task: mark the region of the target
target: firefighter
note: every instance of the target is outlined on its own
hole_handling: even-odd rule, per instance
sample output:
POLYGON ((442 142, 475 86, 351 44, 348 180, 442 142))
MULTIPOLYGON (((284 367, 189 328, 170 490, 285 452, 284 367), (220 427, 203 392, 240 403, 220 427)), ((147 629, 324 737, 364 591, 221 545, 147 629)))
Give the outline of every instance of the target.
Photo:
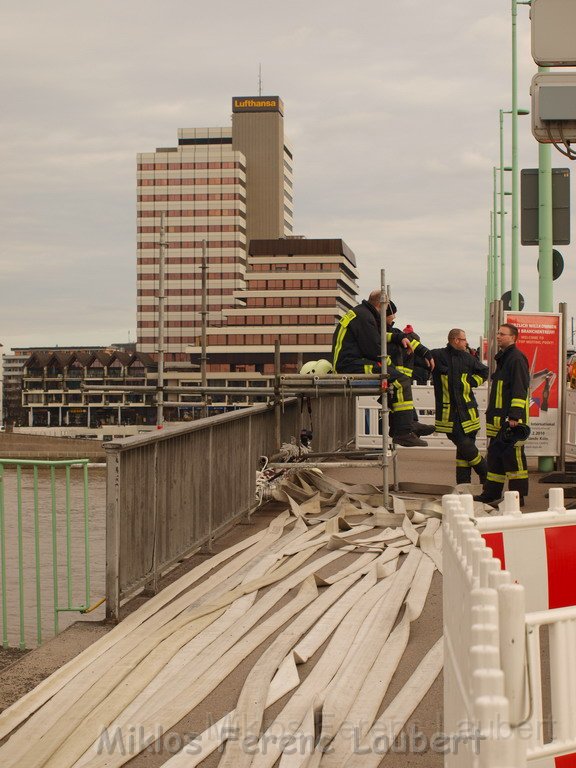
POLYGON ((471 482, 473 468, 482 484, 486 481, 487 469, 487 462, 481 455, 476 445, 476 437, 480 427, 478 408, 473 389, 484 382, 488 375, 488 367, 467 351, 467 342, 465 330, 455 328, 450 330, 446 347, 432 350, 435 366, 432 376, 434 388, 436 415, 435 427, 437 432, 445 433, 450 440, 456 447, 456 484, 471 482))
MULTIPOLYGON (((370 294, 369 298, 346 313, 337 324, 333 338, 333 368, 338 373, 380 373, 381 367, 380 357, 381 353, 381 290, 375 290, 370 294)), ((425 446, 428 444, 418 436, 430 433, 430 426, 413 421, 413 406, 411 380, 393 365, 389 355, 388 360, 388 388, 391 402, 390 427, 390 435, 396 444, 407 447, 425 446)), ((387 332, 387 342, 395 354, 404 349, 411 350, 410 342, 404 333, 390 325, 387 332)), ((386 310, 387 320, 390 316, 393 322, 397 307, 391 301, 386 310)))
POLYGON ((517 347, 518 329, 513 324, 505 323, 498 329, 497 340, 499 351, 495 357, 497 367, 491 378, 492 383, 486 416, 487 436, 491 438, 487 453, 488 471, 482 494, 473 499, 488 504, 496 503, 502 496, 505 481, 508 480, 509 490, 518 490, 522 507, 529 488, 528 473, 524 444, 529 435, 530 370, 527 358, 517 347))
POLYGON ((411 347, 415 353, 413 356, 408 354, 404 349, 402 366, 404 366, 406 375, 410 376, 413 383, 426 385, 430 377, 430 369, 429 364, 423 354, 426 349, 421 343, 420 337, 414 330, 412 325, 409 324, 404 327, 403 331, 408 337, 411 347), (412 345, 414 341, 419 342, 419 345, 412 345))

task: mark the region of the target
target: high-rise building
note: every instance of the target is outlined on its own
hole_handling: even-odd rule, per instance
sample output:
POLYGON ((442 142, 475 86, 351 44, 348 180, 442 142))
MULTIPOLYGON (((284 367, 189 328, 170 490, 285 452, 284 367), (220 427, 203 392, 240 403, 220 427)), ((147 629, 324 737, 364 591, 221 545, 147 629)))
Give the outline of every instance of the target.
POLYGON ((281 343, 284 370, 297 370, 300 361, 330 356, 331 341, 336 319, 357 303, 357 270, 354 254, 341 239, 309 239, 293 236, 293 158, 284 136, 283 104, 278 96, 233 97, 231 128, 186 128, 178 131, 178 146, 138 155, 138 351, 155 354, 159 347, 160 233, 162 215, 164 219, 164 356, 168 377, 176 383, 197 378, 202 326, 202 286, 203 240, 206 252, 207 368, 212 384, 273 373, 275 340, 281 343))
POLYGON ((279 238, 292 233, 292 155, 284 140, 283 106, 279 97, 258 97, 233 98, 232 127, 179 129, 177 146, 138 155, 138 350, 154 353, 158 346, 158 307, 159 241, 161 216, 164 212, 166 239, 165 280, 165 340, 166 361, 174 363, 187 361, 186 346, 195 342, 200 330, 202 240, 206 241, 208 268, 208 321, 210 325, 220 324, 223 310, 242 304, 238 296, 244 287, 248 241, 253 238, 279 238))

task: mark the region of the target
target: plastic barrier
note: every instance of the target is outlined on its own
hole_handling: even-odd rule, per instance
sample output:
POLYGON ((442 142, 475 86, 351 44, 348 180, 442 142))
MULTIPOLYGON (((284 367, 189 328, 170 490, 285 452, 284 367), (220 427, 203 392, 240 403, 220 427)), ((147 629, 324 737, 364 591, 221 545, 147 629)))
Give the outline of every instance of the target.
POLYGON ((444 518, 444 545, 445 729, 450 741, 445 763, 448 768, 576 767, 576 614, 573 564, 568 556, 576 529, 576 514, 565 512, 562 489, 551 489, 549 511, 524 516, 517 509, 517 493, 506 493, 507 515, 473 519, 473 501, 469 496, 445 496, 443 500, 444 518), (541 636, 548 632, 550 681, 546 679, 547 664, 542 664, 541 636), (469 743, 460 742, 466 734, 469 743))

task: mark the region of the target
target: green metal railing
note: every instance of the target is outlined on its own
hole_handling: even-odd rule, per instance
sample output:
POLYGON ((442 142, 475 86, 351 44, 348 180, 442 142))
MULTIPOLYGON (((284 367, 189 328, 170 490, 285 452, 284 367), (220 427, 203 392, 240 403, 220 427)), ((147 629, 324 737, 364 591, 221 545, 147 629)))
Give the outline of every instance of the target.
POLYGON ((50 565, 41 562, 41 534, 40 515, 41 503, 39 489, 39 468, 49 469, 49 499, 42 501, 51 518, 51 564, 53 587, 53 609, 54 635, 59 633, 59 614, 63 612, 88 613, 97 606, 90 607, 90 557, 88 497, 88 459, 61 460, 55 461, 0 459, 0 556, 2 635, 3 646, 8 648, 8 569, 6 528, 5 467, 15 467, 16 480, 17 569, 19 625, 19 647, 23 650, 26 646, 25 573, 23 468, 32 468, 33 541, 35 576, 36 628, 37 644, 42 644, 42 581, 50 565), (84 556, 85 604, 74 605, 73 594, 73 576, 72 572, 73 552, 72 540, 73 520, 71 497, 71 467, 80 465, 82 471, 83 495, 83 534, 84 556), (59 528, 57 494, 57 478, 60 485, 61 479, 57 471, 62 469, 64 473, 65 492, 64 511, 66 566, 66 601, 60 606, 59 562, 59 528))

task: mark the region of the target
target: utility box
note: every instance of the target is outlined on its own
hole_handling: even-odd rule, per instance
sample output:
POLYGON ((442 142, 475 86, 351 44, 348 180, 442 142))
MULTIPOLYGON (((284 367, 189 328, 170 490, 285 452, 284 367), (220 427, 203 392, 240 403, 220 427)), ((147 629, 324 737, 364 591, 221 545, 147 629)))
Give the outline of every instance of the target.
MULTIPOLYGON (((521 174, 521 245, 539 245, 539 169, 522 169, 521 174)), ((570 244, 570 172, 568 168, 554 168, 552 172, 553 237, 553 244, 558 245, 570 244)))
MULTIPOLYGON (((531 89, 531 100, 532 133, 538 142, 564 144, 568 142, 576 142, 576 72, 546 72, 535 75, 532 80, 531 89)), ((576 0, 572 0, 576 6, 576 0)))
POLYGON ((530 13, 531 21, 532 55, 535 62, 541 66, 576 66, 576 2, 572 0, 532 0, 530 13))

